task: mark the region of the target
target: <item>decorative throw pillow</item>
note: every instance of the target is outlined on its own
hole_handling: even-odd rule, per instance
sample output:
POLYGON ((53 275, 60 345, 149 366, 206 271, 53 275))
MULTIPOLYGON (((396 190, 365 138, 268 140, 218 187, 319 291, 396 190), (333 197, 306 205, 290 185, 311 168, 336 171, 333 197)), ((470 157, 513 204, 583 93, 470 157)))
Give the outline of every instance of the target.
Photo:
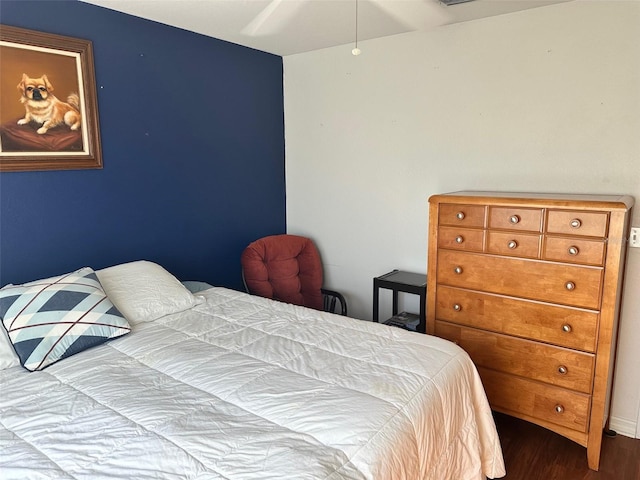
POLYGON ((68 274, 18 285, 8 285, 0 289, 0 317, 22 365, 28 370, 33 371, 40 370, 56 362, 111 339, 127 334, 130 330, 129 324, 107 297, 93 269, 86 267, 68 274))

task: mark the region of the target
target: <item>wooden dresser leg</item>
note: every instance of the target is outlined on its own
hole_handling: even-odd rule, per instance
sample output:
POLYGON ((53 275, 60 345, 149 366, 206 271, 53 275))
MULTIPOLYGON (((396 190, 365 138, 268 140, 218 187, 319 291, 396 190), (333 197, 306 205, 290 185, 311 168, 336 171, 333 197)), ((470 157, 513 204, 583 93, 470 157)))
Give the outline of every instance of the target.
POLYGON ((596 471, 600 470, 599 469, 602 438, 602 433, 599 435, 593 434, 589 435, 588 443, 587 448, 587 455, 588 465, 589 469, 596 471))

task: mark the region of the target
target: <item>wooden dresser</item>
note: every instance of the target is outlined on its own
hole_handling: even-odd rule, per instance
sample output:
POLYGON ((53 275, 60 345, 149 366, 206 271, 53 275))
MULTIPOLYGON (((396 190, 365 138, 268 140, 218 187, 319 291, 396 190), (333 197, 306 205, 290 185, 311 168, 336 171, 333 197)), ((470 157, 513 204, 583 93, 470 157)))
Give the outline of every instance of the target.
POLYGON ((493 409, 527 420, 554 431, 586 447, 589 468, 598 470, 603 429, 608 417, 617 328, 632 197, 626 196, 532 194, 488 192, 458 192, 430 197, 427 304, 427 332, 454 341, 467 351, 477 366, 493 409))

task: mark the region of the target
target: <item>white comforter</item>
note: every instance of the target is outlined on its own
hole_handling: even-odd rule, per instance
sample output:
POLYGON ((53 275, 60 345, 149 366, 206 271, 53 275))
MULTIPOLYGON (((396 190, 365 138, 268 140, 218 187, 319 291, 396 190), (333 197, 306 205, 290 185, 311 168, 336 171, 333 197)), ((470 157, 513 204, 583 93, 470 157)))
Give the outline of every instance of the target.
POLYGON ((493 420, 479 377, 467 355, 453 344, 437 338, 270 301, 221 288, 201 292, 207 302, 187 311, 138 326, 128 335, 59 362, 43 371, 31 373, 17 366, 0 372, 0 479, 198 479, 309 479, 462 480, 504 476, 503 460, 493 420))

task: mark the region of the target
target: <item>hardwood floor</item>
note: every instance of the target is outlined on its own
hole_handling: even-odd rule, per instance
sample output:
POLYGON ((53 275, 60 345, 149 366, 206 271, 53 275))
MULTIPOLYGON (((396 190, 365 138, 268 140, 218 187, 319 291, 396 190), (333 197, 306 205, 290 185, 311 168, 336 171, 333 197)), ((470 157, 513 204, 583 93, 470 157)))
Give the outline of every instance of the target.
POLYGON ((620 435, 612 438, 604 436, 599 472, 588 470, 585 448, 565 438, 531 423, 496 413, 495 418, 503 450, 507 474, 504 480, 640 480, 640 439, 634 439, 620 435))

